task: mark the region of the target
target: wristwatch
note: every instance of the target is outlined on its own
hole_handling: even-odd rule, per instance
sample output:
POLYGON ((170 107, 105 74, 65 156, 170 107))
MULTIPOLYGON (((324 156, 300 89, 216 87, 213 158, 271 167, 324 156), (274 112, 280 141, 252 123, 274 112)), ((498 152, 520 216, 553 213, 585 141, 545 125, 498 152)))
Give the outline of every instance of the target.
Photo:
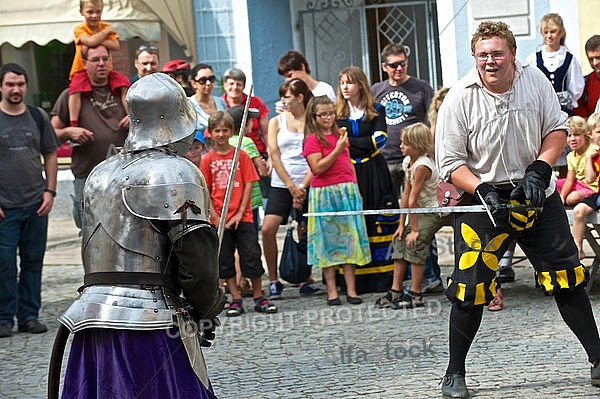
POLYGON ((301 184, 298 184, 298 187, 302 189, 305 189, 306 188, 303 183, 299 183, 301 184))
POLYGON ((55 190, 50 189, 46 188, 44 191, 44 192, 48 192, 49 193, 54 197, 56 197, 56 193, 57 194, 55 190))

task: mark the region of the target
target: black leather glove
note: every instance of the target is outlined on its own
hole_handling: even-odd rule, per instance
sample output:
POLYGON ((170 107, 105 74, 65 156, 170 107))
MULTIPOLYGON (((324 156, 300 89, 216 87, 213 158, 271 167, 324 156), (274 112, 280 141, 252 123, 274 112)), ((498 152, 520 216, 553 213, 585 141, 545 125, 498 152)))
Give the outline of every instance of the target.
POLYGON ((220 321, 217 316, 211 319, 205 318, 201 318, 200 314, 184 300, 182 300, 185 309, 189 315, 193 320, 194 326, 197 332, 200 337, 201 341, 200 343, 202 347, 210 347, 213 343, 209 341, 215 340, 215 331, 216 327, 220 326, 220 321))
POLYGON ((493 187, 486 183, 482 183, 477 186, 475 191, 479 193, 485 202, 488 206, 492 215, 497 222, 506 222, 507 215, 508 215, 506 207, 503 204, 500 198, 498 193, 493 189, 493 187))
POLYGON ((546 198, 545 189, 549 186, 552 173, 552 167, 547 163, 537 159, 526 168, 524 177, 515 188, 511 192, 510 198, 521 201, 529 200, 531 205, 535 207, 543 207, 546 198))
POLYGON ((201 345, 203 347, 210 347, 212 344, 212 342, 209 342, 215 339, 215 331, 216 327, 220 326, 220 321, 217 316, 212 319, 204 319, 200 320, 198 325, 199 327, 199 334, 202 338, 201 345))

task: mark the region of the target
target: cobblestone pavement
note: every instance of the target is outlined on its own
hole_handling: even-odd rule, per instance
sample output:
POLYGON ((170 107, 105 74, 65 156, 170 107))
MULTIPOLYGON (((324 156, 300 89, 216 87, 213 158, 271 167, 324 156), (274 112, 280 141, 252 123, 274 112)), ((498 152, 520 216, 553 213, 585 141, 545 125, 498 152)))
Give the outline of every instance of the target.
MULTIPOLYGON (((299 297, 297 288, 286 286, 282 300, 276 302, 280 313, 268 315, 255 313, 249 297, 244 303, 247 313, 237 318, 223 318, 214 345, 204 351, 215 392, 222 398, 350 398, 441 397, 439 383, 448 362, 447 339, 449 304, 440 293, 426 297, 426 308, 406 311, 379 310, 372 306, 379 294, 365 294, 363 305, 344 304, 334 308, 326 306, 324 295, 313 297, 299 297)), ((530 264, 522 263, 516 267, 517 281, 504 287, 505 310, 494 313, 484 310, 484 320, 468 357, 467 382, 473 397, 486 398, 598 398, 600 390, 589 385, 589 366, 582 348, 560 318, 554 300, 535 291, 530 264)), ((71 220, 50 220, 50 235, 43 279, 43 305, 39 318, 51 329, 48 333, 37 335, 15 333, 13 337, 0 339, 0 398, 42 398, 46 396, 48 362, 57 324, 56 318, 74 300, 83 276, 77 234, 71 220)), ((600 320, 600 281, 590 294, 596 316, 600 320)), ((447 253, 440 258, 443 265, 451 264, 451 257, 447 253)), ((448 231, 441 231, 441 243, 451 236, 448 231)), ((446 277, 451 269, 447 266, 441 269, 446 277)))

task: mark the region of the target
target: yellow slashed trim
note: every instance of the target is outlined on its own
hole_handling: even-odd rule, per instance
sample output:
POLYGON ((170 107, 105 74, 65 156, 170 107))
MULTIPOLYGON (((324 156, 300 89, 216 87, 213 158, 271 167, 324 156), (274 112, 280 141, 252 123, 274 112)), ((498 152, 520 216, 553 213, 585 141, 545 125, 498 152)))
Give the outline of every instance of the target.
POLYGON ((466 286, 464 283, 458 283, 455 295, 456 298, 464 302, 465 298, 466 286))
POLYGON ((561 270, 556 272, 557 277, 557 281, 559 285, 560 289, 565 289, 569 288, 569 284, 566 271, 565 270, 561 270))
POLYGON ((477 305, 485 304, 486 302, 485 287, 485 283, 481 283, 477 284, 475 291, 475 297, 474 304, 477 305))
POLYGON ((576 286, 577 286, 584 282, 585 278, 585 270, 584 266, 580 265, 574 269, 576 280, 576 286))
MULTIPOLYGON (((553 292, 554 290, 549 272, 539 272, 538 275, 538 283, 548 292, 553 292)), ((560 289, 566 289, 570 288, 569 285, 568 278, 566 270, 562 270, 556 271, 556 278, 560 289)), ((585 279, 585 268, 581 265, 574 268, 575 278, 575 286, 580 285, 585 279)))

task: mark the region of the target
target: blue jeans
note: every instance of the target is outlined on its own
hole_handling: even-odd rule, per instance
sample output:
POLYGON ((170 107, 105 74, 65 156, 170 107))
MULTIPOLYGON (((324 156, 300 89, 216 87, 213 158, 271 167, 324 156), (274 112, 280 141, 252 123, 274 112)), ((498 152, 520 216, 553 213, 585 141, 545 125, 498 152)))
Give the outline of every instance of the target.
POLYGON ((75 178, 73 181, 73 195, 71 196, 73 203, 72 214, 75 224, 80 231, 82 227, 83 207, 83 192, 86 178, 75 178))
POLYGON ((13 319, 15 315, 20 325, 37 318, 41 303, 41 283, 43 260, 45 252, 47 239, 48 216, 41 217, 36 214, 39 204, 25 208, 3 209, 6 217, 0 221, 0 322, 8 322, 11 326, 15 324, 13 319), (20 260, 20 274, 17 270, 17 249, 20 260))

